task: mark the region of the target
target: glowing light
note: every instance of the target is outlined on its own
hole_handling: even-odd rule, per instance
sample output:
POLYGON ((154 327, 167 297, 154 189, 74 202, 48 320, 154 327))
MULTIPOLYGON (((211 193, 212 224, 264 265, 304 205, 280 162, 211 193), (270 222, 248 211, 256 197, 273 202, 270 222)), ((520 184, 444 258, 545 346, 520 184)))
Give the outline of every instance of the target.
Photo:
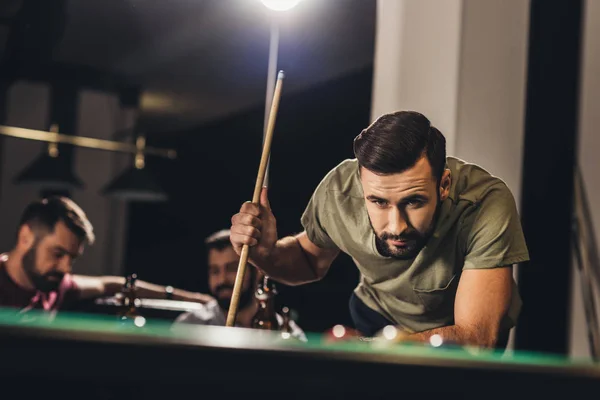
POLYGON ((143 327, 146 323, 146 319, 142 316, 136 316, 134 320, 134 325, 138 327, 143 327))
POLYGON ((147 90, 142 93, 140 100, 140 109, 146 110, 154 114, 158 114, 167 115, 175 113, 179 113, 183 110, 185 112, 197 112, 197 109, 203 105, 196 102, 188 96, 166 92, 154 91, 147 90))
POLYGON ((298 4, 301 0, 261 0, 262 3, 268 8, 272 10, 279 11, 286 11, 291 9, 298 5, 298 4))
POLYGON ((282 338, 285 339, 289 339, 291 336, 292 335, 288 332, 282 332, 281 335, 282 338))
POLYGON ((344 326, 340 325, 335 325, 332 330, 333 335, 337 338, 342 338, 345 334, 346 330, 344 326))
POLYGON ((398 331, 394 326, 390 325, 389 325, 385 327, 384 326, 382 333, 384 338, 388 340, 393 340, 397 337, 398 333, 398 331))
POLYGON ((429 341, 430 341, 431 346, 436 347, 440 347, 443 343, 443 339, 439 334, 435 334, 431 336, 429 341))

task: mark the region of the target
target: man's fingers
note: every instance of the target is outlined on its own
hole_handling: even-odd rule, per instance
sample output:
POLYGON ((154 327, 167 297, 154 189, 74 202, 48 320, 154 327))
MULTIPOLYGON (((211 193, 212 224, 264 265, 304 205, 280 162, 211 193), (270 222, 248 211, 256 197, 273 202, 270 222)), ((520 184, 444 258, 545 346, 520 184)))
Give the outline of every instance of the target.
POLYGON ((258 205, 250 202, 246 202, 244 203, 243 203, 240 209, 240 213, 245 214, 249 214, 257 217, 260 216, 260 209, 258 205))
POLYGON ((258 239, 260 238, 261 234, 260 230, 252 226, 242 225, 232 225, 231 229, 231 233, 233 234, 237 234, 239 235, 252 237, 258 239))
POLYGON ((253 237, 244 235, 236 235, 235 238, 232 234, 231 239, 232 245, 237 249, 242 247, 243 245, 254 246, 258 244, 258 240, 253 237))
POLYGON ((234 215, 231 219, 232 225, 237 225, 252 226, 258 229, 262 229, 262 220, 251 214, 243 213, 239 213, 234 215))
POLYGON ((232 225, 231 230, 231 240, 232 244, 239 246, 246 244, 250 246, 255 246, 260 238, 260 231, 252 226, 238 225, 232 225))

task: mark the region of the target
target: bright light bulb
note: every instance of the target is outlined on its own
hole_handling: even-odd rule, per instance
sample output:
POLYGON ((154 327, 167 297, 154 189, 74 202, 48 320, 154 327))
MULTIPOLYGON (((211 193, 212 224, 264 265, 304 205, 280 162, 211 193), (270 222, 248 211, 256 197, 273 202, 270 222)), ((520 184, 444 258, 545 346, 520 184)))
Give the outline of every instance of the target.
POLYGON ((262 3, 268 8, 272 10, 279 11, 286 11, 291 9, 295 7, 300 1, 301 0, 261 0, 262 3))

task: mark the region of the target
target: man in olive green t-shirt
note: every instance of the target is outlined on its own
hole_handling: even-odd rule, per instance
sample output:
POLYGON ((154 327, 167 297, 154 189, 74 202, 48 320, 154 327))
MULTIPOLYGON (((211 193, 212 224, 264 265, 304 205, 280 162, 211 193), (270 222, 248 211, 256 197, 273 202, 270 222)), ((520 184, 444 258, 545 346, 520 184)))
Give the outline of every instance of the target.
POLYGON ((244 243, 250 245, 249 262, 274 279, 292 286, 322 279, 341 250, 352 257, 360 272, 360 281, 350 300, 350 311, 356 327, 363 334, 371 336, 389 324, 401 328, 405 340, 427 341, 434 333, 451 342, 487 347, 505 346, 510 328, 515 325, 521 302, 512 274, 512 265, 529 259, 528 253, 514 199, 504 182, 477 166, 446 155, 444 136, 420 113, 403 111, 381 116, 354 139, 355 159, 343 161, 326 175, 316 189, 301 219, 305 231, 295 236, 278 239, 275 221, 263 188, 260 204, 245 203, 232 219, 231 240, 238 255, 244 243))

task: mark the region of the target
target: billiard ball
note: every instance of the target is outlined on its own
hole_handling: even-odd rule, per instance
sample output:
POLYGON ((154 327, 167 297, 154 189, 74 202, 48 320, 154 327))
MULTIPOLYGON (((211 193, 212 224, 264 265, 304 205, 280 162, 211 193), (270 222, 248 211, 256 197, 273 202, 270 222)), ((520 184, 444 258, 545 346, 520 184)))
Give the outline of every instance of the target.
POLYGON ((353 328, 348 327, 340 324, 338 324, 325 331, 323 335, 323 340, 326 342, 339 342, 359 340, 362 336, 360 332, 353 328))

